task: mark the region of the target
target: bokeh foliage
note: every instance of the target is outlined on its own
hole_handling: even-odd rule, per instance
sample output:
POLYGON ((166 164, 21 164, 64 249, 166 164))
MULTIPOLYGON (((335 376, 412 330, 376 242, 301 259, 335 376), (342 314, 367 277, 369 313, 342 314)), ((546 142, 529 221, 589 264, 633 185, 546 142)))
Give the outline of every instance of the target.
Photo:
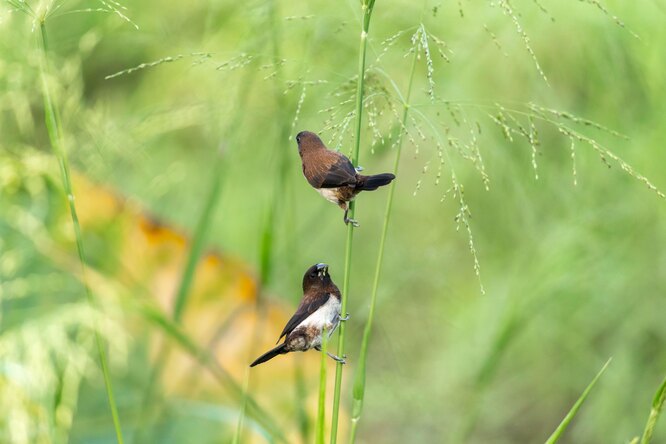
MULTIPOLYGON (((162 2, 146 0, 121 10, 139 29, 112 11, 65 13, 90 7, 80 2, 65 3, 48 21, 56 90, 68 155, 80 178, 75 185, 99 310, 85 304, 63 197, 43 120, 37 39, 31 19, 4 4, 0 24, 0 364, 0 439, 15 442, 113 442, 113 431, 89 330, 96 322, 108 348, 121 417, 127 438, 139 429, 160 442, 229 442, 242 404, 187 353, 175 355, 160 381, 164 415, 145 419, 142 396, 159 341, 167 336, 134 308, 137 300, 170 312, 189 237, 196 226, 222 154, 225 167, 221 195, 212 220, 206 248, 224 253, 201 263, 182 328, 202 347, 210 349, 239 384, 253 352, 269 344, 299 297, 301 272, 314 262, 327 262, 335 279, 342 280, 344 228, 339 210, 316 196, 303 181, 293 135, 304 128, 322 133, 331 146, 350 152, 359 20, 357 2, 162 2), (272 207, 269 286, 258 290, 265 225, 272 207), (254 312, 257 299, 266 300, 267 312, 254 312), (110 75, 146 63, 141 69, 106 79, 110 75), (260 346, 250 339, 261 322, 260 346)), ((514 114, 528 134, 522 136, 509 110, 531 110, 529 103, 596 121, 626 138, 551 114, 619 156, 663 191, 666 187, 664 139, 666 14, 663 2, 523 2, 376 2, 369 42, 366 128, 362 136, 361 164, 371 173, 391 169, 394 149, 396 91, 406 89, 411 50, 422 52, 392 217, 368 369, 366 404, 358 438, 367 442, 529 442, 546 440, 608 356, 614 358, 562 440, 570 442, 625 442, 642 432, 654 393, 666 373, 666 209, 664 200, 608 157, 605 164, 591 145, 576 139, 574 176, 569 134, 534 117, 538 143, 530 144, 530 114, 514 114), (477 277, 463 218, 470 225, 480 272, 477 277), (419 32, 431 36, 427 58, 419 32), (525 35, 546 80, 525 45, 525 35)), ((253 373, 250 392, 292 440, 311 427, 298 416, 298 404, 315 417, 318 355, 283 357, 253 373), (305 360, 305 394, 297 389, 294 366, 305 360)), ((371 283, 385 193, 365 194, 358 211, 347 339, 349 360, 342 400, 346 406, 371 283)), ((246 438, 258 439, 267 431, 248 414, 246 438)), ((653 442, 666 440, 663 420, 655 428, 653 442)))

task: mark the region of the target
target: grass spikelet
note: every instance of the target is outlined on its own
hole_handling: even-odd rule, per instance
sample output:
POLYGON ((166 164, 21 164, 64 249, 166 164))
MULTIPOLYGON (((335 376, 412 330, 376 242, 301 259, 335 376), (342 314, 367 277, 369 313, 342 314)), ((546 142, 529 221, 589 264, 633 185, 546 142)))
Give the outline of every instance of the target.
POLYGON ((483 161, 478 138, 474 127, 470 127, 470 140, 469 145, 472 152, 472 160, 475 167, 481 176, 486 191, 490 191, 490 179, 485 169, 485 165, 483 161))
POLYGON ((457 112, 460 112, 460 108, 454 104, 450 102, 446 101, 444 104, 451 118, 457 127, 461 125, 457 112))
POLYGON ((248 65, 253 61, 254 57, 251 55, 244 53, 242 53, 222 63, 216 67, 216 70, 221 71, 233 71, 244 67, 248 65))
POLYGON ((115 73, 105 76, 104 79, 107 80, 115 78, 123 75, 127 75, 145 69, 150 68, 161 65, 161 64, 170 63, 183 59, 185 55, 180 54, 175 56, 168 56, 157 60, 152 62, 148 62, 142 63, 134 67, 119 71, 115 73))
POLYGON ((315 17, 315 15, 303 15, 299 16, 290 16, 284 17, 285 22, 286 21, 303 20, 307 20, 311 19, 315 17))
POLYGON ((665 194, 653 184, 644 176, 634 170, 633 167, 611 151, 607 149, 594 140, 580 133, 562 126, 562 131, 567 135, 572 137, 581 142, 585 143, 594 149, 599 155, 602 161, 610 168, 611 165, 608 160, 609 158, 618 164, 622 170, 631 176, 645 184, 647 188, 654 192, 661 198, 666 198, 665 194))
POLYGON ((541 12, 548 16, 548 18, 552 21, 550 22, 555 22, 555 19, 549 12, 541 2, 540 0, 533 0, 534 3, 541 12))
POLYGON ((420 28, 419 37, 419 46, 423 53, 426 61, 428 88, 427 92, 432 102, 434 100, 435 96, 434 90, 435 84, 433 76, 434 74, 434 69, 433 62, 430 51, 428 43, 428 35, 426 31, 425 26, 421 23, 420 28))
POLYGON ((548 86, 549 82, 543 70, 540 65, 536 56, 531 46, 529 37, 523 28, 518 18, 511 5, 509 0, 499 0, 498 4, 506 15, 511 19, 517 32, 523 41, 527 51, 532 59, 538 72, 548 86))
POLYGON ((291 126, 290 135, 290 140, 293 135, 295 128, 299 119, 303 104, 305 100, 306 96, 306 91, 307 85, 303 82, 301 93, 299 97, 294 115, 291 126))
POLYGON ((632 35, 636 39, 640 40, 640 37, 630 29, 616 16, 610 13, 607 8, 606 8, 597 0, 579 0, 592 5, 599 9, 602 13, 609 17, 614 21, 616 25, 624 29, 632 35))
POLYGON ((490 30, 486 24, 484 24, 483 27, 487 34, 488 34, 495 45, 502 54, 504 57, 508 57, 508 54, 504 49, 494 33, 490 30))
POLYGON ((439 185, 441 178, 443 167, 445 163, 444 161, 444 157, 443 148, 440 142, 436 140, 435 145, 436 143, 436 151, 438 158, 439 162, 438 160, 437 170, 434 183, 435 186, 439 185))
POLYGON ((526 106, 532 111, 542 116, 546 120, 550 120, 543 114, 549 114, 558 118, 567 120, 583 126, 594 128, 624 140, 630 140, 627 136, 596 122, 573 115, 570 113, 563 111, 556 110, 530 103, 526 106))
POLYGON ((375 61, 377 63, 388 51, 392 47, 399 41, 399 38, 408 32, 409 32, 414 28, 410 28, 403 30, 399 31, 395 34, 387 38, 380 43, 381 52, 378 55, 375 61))
POLYGON ((474 271, 480 287, 481 294, 485 294, 485 290, 481 278, 481 273, 480 266, 471 228, 469 221, 471 217, 471 213, 467 204, 464 198, 464 187, 459 183, 455 174, 452 169, 451 179, 452 181, 452 190, 453 194, 457 199, 459 206, 459 211, 455 217, 456 225, 456 230, 459 231, 461 222, 467 232, 468 240, 468 247, 473 259, 473 263, 474 271))
POLYGON ((123 11, 127 11, 127 8, 114 0, 98 0, 108 11, 114 13, 123 20, 132 25, 135 29, 139 30, 139 26, 130 19, 123 11))
POLYGON ((428 38, 430 38, 435 45, 440 56, 442 58, 448 63, 450 63, 450 57, 446 54, 448 51, 449 55, 453 55, 453 51, 449 48, 446 42, 440 39, 433 34, 428 32, 428 38))
POLYGON ((498 111, 496 116, 489 114, 488 115, 502 130, 504 137, 510 142, 514 141, 512 134, 515 130, 506 123, 506 118, 504 113, 501 107, 498 111))
POLYGON ((531 147, 532 155, 532 166, 534 171, 535 179, 538 180, 539 178, 538 172, 537 157, 537 147, 539 144, 538 137, 538 133, 536 127, 532 118, 528 116, 529 128, 528 139, 531 147))

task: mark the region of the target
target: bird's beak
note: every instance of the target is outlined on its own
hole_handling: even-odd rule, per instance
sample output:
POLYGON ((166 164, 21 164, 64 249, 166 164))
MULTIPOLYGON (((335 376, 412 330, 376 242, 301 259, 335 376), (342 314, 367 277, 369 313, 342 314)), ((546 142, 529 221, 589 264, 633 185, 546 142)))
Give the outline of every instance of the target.
POLYGON ((322 277, 326 275, 328 271, 328 265, 323 263, 320 263, 316 265, 316 266, 319 276, 322 277))

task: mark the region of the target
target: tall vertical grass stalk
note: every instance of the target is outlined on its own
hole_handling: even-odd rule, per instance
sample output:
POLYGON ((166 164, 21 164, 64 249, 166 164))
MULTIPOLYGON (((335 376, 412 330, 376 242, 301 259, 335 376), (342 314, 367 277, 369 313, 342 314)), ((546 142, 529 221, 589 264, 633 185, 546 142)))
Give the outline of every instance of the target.
MULTIPOLYGON (((356 108, 355 143, 352 155, 352 163, 358 167, 362 121, 363 98, 367 44, 367 40, 370 22, 375 0, 361 0, 362 8, 362 17, 358 65, 356 99, 356 108)), ((345 263, 341 307, 341 311, 345 316, 349 289, 352 256, 353 234, 354 228, 352 224, 348 224, 345 248, 345 263)), ((337 433, 342 379, 343 363, 337 362, 332 412, 330 444, 335 444, 337 440, 337 433)), ((344 356, 346 323, 342 322, 340 328, 337 352, 337 356, 344 356)), ((355 204, 350 202, 350 218, 354 219, 355 209, 355 204)))
POLYGON ((663 408, 666 401, 666 377, 658 389, 653 399, 652 407, 640 442, 642 444, 649 444, 652 438, 653 432, 659 416, 663 408))
MULTIPOLYGON (((275 235, 275 221, 282 199, 279 197, 283 195, 289 166, 287 151, 283 149, 279 151, 278 171, 272 197, 270 201, 269 211, 262 234, 260 249, 260 281, 262 286, 267 285, 270 279, 273 266, 272 260, 275 235)), ((282 57, 279 43, 281 36, 277 6, 277 1, 273 0, 270 4, 269 25, 272 43, 272 57, 275 64, 275 81, 274 96, 276 108, 279 114, 287 110, 287 103, 281 88, 284 83, 283 67, 281 61, 282 57)), ((289 123, 284 117, 281 121, 279 140, 279 145, 286 142, 289 138, 290 128, 289 123)))
MULTIPOLYGON (((62 142, 62 129, 58 111, 54 103, 48 77, 48 41, 46 29, 45 17, 41 16, 39 20, 41 39, 41 61, 40 70, 44 103, 45 122, 52 148, 59 164, 63 184, 67 198, 82 272, 82 279, 87 299, 92 306, 96 305, 92 292, 85 277, 86 267, 86 257, 83 244, 81 229, 76 208, 68 161, 62 142)), ((101 338, 95 327, 94 334, 109 405, 118 444, 123 444, 123 437, 113 390, 106 357, 101 338)))
POLYGON ((609 358, 601 369, 586 388, 559 425, 550 437, 545 442, 545 444, 555 444, 566 430, 569 425, 592 389, 600 377, 605 371, 613 358, 609 358))
MULTIPOLYGON (((382 267, 386 240, 395 190, 397 182, 393 181, 390 186, 386 205, 372 288, 369 313, 364 329, 358 361, 353 386, 353 400, 352 407, 350 443, 355 443, 358 424, 361 416, 365 391, 367 356, 375 309, 380 276, 382 267)), ((393 174, 397 176, 401 153, 404 132, 407 122, 414 75, 418 56, 418 52, 414 50, 406 95, 403 101, 403 112, 401 125, 397 128, 396 155, 393 167, 393 174)))
POLYGON ((326 393, 327 371, 327 354, 328 332, 325 328, 322 332, 321 351, 321 356, 320 379, 318 403, 318 410, 316 428, 316 444, 323 444, 325 440, 325 413, 326 393))

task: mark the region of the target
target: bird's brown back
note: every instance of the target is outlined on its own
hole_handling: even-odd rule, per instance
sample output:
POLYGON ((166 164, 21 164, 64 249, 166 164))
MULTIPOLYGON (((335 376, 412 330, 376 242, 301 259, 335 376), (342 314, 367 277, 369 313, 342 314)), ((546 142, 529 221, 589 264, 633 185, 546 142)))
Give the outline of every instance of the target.
POLYGON ((323 142, 315 133, 303 132, 299 142, 299 152, 301 156, 303 168, 303 172, 310 185, 316 188, 331 188, 355 184, 357 175, 353 166, 347 157, 338 152, 327 149, 323 142))

